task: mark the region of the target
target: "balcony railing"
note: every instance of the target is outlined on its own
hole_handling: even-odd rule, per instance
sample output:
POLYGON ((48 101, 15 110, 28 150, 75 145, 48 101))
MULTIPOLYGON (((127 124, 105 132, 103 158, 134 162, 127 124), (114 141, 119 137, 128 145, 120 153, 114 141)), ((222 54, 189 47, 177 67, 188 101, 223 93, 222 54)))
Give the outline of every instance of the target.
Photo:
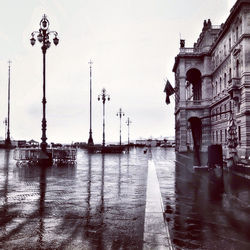
POLYGON ((212 29, 221 29, 221 25, 212 25, 212 29))
POLYGON ((195 48, 180 48, 180 54, 196 54, 200 53, 200 50, 195 48))
POLYGON ((199 106, 204 106, 209 105, 209 101, 207 100, 191 100, 183 102, 186 104, 186 108, 187 107, 197 106, 195 107, 199 106))

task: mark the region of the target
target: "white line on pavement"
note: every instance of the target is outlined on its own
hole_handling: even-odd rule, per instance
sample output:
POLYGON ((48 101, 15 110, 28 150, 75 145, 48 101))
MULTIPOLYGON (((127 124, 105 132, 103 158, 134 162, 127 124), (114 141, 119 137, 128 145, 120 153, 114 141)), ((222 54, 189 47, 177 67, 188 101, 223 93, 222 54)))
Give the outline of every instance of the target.
POLYGON ((162 199, 160 189, 159 183, 156 172, 155 165, 151 158, 148 162, 148 171, 147 184, 146 203, 144 224, 144 228, 143 249, 146 250, 151 249, 149 250, 156 249, 175 249, 172 245, 169 232, 168 227, 164 219, 164 212, 162 199))

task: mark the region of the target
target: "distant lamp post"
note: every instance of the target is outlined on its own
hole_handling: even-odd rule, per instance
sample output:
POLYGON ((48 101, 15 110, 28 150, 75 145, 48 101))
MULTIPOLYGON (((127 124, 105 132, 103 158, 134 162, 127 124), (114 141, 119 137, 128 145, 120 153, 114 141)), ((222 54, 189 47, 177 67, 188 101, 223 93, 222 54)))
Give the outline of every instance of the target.
POLYGON ((8 147, 12 146, 11 145, 10 134, 10 67, 11 61, 8 61, 8 65, 9 63, 8 68, 8 109, 7 124, 7 133, 5 141, 5 145, 8 147))
POLYGON ((42 101, 43 107, 42 130, 42 135, 41 139, 42 141, 40 145, 42 151, 46 153, 47 151, 47 144, 46 139, 47 141, 46 132, 47 123, 46 120, 46 81, 45 83, 46 75, 46 52, 49 47, 50 47, 51 43, 49 40, 49 35, 52 34, 54 35, 53 41, 55 45, 58 45, 59 41, 58 37, 57 39, 58 33, 55 31, 50 31, 49 28, 49 22, 46 16, 47 15, 44 15, 40 22, 40 27, 39 31, 35 31, 31 33, 31 37, 30 41, 32 46, 34 45, 36 41, 35 36, 37 33, 37 39, 42 45, 41 47, 43 55, 43 97, 42 101))
POLYGON ((94 145, 92 135, 92 66, 93 62, 90 60, 89 64, 90 66, 90 126, 89 135, 88 144, 89 146, 93 146, 94 145))
POLYGON ((106 93, 106 89, 104 88, 103 87, 101 94, 98 95, 98 101, 102 100, 103 106, 103 140, 102 145, 104 148, 105 144, 105 104, 106 100, 110 101, 110 96, 106 93))
POLYGON ((121 108, 120 108, 116 115, 120 118, 120 139, 119 143, 121 146, 121 120, 122 116, 126 115, 125 114, 122 110, 121 108))
POLYGON ((129 117, 128 117, 126 121, 126 123, 128 127, 128 147, 130 143, 129 137, 130 135, 130 132, 129 127, 132 122, 129 117))
POLYGON ((5 126, 5 141, 7 137, 7 131, 8 121, 6 117, 5 120, 3 122, 5 126))

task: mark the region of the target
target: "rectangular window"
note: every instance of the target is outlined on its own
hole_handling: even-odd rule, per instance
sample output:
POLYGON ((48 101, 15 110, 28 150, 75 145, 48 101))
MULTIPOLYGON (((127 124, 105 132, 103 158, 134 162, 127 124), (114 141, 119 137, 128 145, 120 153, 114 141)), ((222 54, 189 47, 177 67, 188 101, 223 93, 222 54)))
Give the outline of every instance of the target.
MULTIPOLYGON (((224 111, 226 112, 227 111, 226 108, 226 104, 224 104, 224 111)), ((225 119, 227 117, 227 113, 225 113, 224 115, 225 119)))
POLYGON ((241 128, 242 127, 238 126, 238 138, 240 144, 241 142, 241 128))
POLYGON ((216 143, 218 143, 218 131, 216 131, 216 143))
POLYGON ((220 141, 222 144, 222 130, 220 130, 220 141))
POLYGON ((227 129, 225 129, 225 144, 227 141, 227 129))
POLYGON ((229 39, 229 53, 231 49, 231 36, 229 39))

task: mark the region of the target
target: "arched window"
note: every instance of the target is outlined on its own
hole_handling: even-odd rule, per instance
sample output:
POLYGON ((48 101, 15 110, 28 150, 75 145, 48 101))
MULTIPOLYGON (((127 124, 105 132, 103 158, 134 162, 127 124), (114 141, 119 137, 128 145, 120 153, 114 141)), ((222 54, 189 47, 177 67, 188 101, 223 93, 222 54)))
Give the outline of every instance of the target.
POLYGON ((224 88, 226 88, 227 84, 227 76, 225 72, 224 74, 224 88))
POLYGON ((232 76, 232 71, 230 67, 229 72, 229 80, 231 80, 232 76))
POLYGON ((215 93, 217 96, 218 90, 218 84, 216 80, 215 87, 215 93))

